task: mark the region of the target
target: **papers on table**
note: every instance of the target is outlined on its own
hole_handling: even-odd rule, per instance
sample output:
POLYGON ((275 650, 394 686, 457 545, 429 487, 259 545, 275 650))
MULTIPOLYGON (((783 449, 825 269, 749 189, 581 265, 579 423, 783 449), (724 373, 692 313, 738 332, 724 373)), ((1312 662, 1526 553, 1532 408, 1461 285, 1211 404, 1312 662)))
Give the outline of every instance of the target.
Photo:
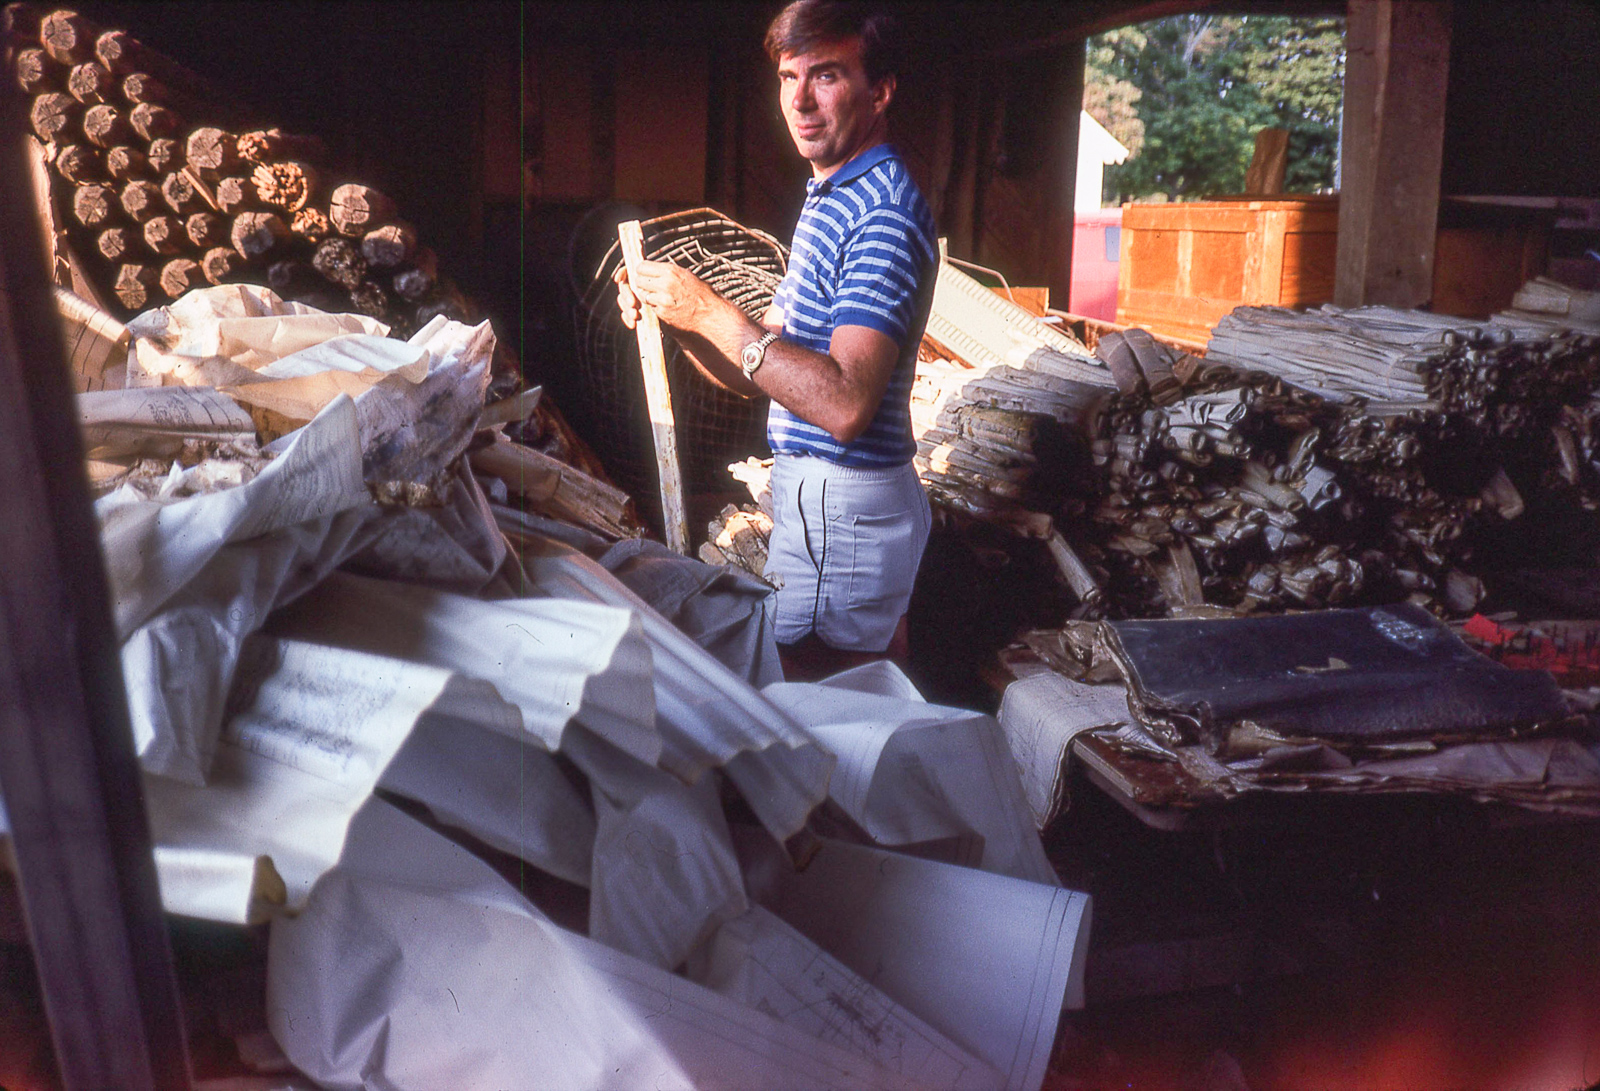
POLYGON ((1123 685, 1116 683, 1091 685, 1073 681, 1049 670, 1020 679, 1006 687, 998 717, 1015 762, 1036 827, 1042 830, 1060 812, 1066 763, 1072 739, 1084 731, 1115 726, 1132 721, 1123 685))

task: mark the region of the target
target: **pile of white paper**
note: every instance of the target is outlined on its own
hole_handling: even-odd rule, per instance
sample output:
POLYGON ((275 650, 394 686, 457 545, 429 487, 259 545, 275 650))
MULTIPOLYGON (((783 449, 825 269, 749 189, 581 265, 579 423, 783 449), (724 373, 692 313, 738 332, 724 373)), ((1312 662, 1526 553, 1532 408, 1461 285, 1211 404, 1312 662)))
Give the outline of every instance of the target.
POLYGON ((364 317, 320 314, 259 289, 233 286, 195 293, 131 323, 130 389, 87 395, 81 407, 103 493, 98 506, 165 907, 176 913, 240 925, 272 920, 268 1008, 273 1036, 304 1075, 327 1088, 1038 1088, 1063 1005, 1081 1004, 1089 899, 1061 889, 1041 849, 1022 786, 993 717, 926 704, 899 671, 880 664, 816 686, 781 683, 766 586, 635 542, 611 548, 585 532, 491 504, 461 456, 481 423, 493 333, 440 319, 403 343, 364 317), (819 839, 807 824, 824 804, 850 817, 870 845, 819 839))

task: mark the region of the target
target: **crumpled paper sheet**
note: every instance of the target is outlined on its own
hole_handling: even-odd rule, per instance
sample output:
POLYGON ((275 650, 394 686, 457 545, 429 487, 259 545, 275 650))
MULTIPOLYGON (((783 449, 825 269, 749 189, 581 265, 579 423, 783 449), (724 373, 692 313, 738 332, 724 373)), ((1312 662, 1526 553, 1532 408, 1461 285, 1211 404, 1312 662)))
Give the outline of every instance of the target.
POLYGON ((300 303, 285 301, 270 289, 246 284, 227 284, 191 291, 173 303, 135 316, 126 326, 135 339, 128 366, 128 387, 179 385, 219 387, 255 381, 260 369, 282 358, 337 337, 356 335, 385 336, 389 328, 369 316, 327 313, 300 303))
POLYGON ((274 921, 269 958, 267 1007, 270 1027, 292 1063, 325 1088, 436 1091, 441 1088, 576 1091, 580 1089, 812 1089, 925 1088, 931 1085, 898 1073, 847 1046, 794 1029, 766 1013, 556 926, 480 860, 376 799, 355 818, 340 864, 319 882, 301 916, 274 921))

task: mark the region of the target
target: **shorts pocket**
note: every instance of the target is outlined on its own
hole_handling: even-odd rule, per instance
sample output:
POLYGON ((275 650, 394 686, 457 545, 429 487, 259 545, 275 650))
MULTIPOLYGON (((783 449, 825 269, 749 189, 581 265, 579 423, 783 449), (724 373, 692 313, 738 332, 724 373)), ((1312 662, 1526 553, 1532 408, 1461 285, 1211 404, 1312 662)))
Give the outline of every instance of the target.
POLYGON ((921 533, 916 511, 895 513, 857 514, 850 518, 849 527, 851 543, 850 600, 852 608, 889 604, 909 596, 921 554, 921 533))

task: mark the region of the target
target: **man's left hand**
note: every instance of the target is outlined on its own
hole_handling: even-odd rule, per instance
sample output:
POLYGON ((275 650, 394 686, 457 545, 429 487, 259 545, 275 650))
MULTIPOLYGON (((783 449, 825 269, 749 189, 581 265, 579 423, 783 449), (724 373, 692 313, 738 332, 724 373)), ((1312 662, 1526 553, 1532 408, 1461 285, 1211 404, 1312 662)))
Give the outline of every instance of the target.
POLYGON ((636 275, 628 276, 628 284, 639 301, 654 308, 661 322, 677 331, 701 332, 723 301, 709 285, 689 271, 671 263, 643 260, 637 264, 636 275))

